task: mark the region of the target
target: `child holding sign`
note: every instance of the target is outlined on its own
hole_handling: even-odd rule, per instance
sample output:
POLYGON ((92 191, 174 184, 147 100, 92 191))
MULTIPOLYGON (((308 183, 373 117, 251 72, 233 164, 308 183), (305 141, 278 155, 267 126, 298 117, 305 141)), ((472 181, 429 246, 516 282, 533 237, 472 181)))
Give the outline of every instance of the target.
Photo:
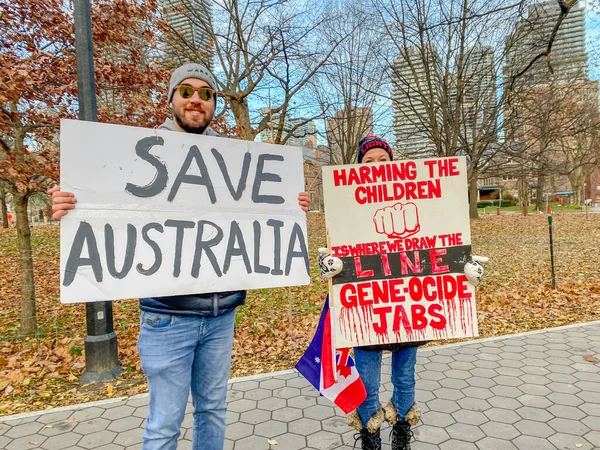
MULTIPOLYGON (((363 450, 380 450, 381 446, 380 428, 384 421, 388 421, 392 426, 391 450, 410 450, 410 442, 413 435, 410 425, 415 425, 420 417, 420 412, 415 400, 415 369, 417 349, 424 342, 406 342, 400 343, 366 346, 354 348, 356 366, 367 392, 367 398, 349 417, 349 423, 360 432, 360 438, 363 450), (391 369, 392 368, 391 380, 394 387, 391 401, 382 408, 379 399, 379 392, 381 381, 382 350, 392 351, 391 369)), ((393 153, 388 143, 376 136, 367 136, 359 142, 358 163, 377 163, 393 161, 393 153)), ((326 249, 320 249, 320 265, 322 274, 326 277, 333 277, 342 271, 343 265, 341 259, 329 255, 326 249)), ((472 256, 473 260, 465 265, 464 272, 471 285, 477 286, 483 274, 483 268, 479 261, 485 262, 487 258, 472 256)))

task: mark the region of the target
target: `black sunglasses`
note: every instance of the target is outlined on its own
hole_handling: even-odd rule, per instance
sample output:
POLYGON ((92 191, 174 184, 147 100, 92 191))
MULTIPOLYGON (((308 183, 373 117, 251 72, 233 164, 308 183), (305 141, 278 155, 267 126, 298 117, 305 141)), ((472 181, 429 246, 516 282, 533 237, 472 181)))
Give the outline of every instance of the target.
POLYGON ((216 94, 214 90, 210 88, 202 87, 195 90, 192 86, 183 85, 178 87, 178 91, 183 99, 188 99, 192 98, 195 92, 197 92, 199 97, 202 101, 208 101, 214 98, 216 94))

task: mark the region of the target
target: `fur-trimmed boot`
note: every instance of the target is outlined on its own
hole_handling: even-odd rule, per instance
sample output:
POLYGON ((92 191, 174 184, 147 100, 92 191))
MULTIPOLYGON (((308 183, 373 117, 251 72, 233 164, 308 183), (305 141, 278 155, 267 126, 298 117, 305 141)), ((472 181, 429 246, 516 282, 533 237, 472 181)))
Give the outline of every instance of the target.
POLYGON ((366 429, 364 428, 357 410, 353 410, 349 415, 349 425, 359 431, 359 434, 355 434, 355 448, 360 438, 361 450, 381 450, 382 446, 380 434, 380 430, 381 426, 385 420, 385 416, 383 410, 379 410, 368 420, 366 429))
POLYGON ((391 438, 391 450, 411 450, 411 446, 410 443, 414 435, 411 429, 411 425, 415 425, 421 417, 420 409, 417 403, 415 402, 407 413, 405 419, 402 421, 399 420, 397 412, 390 401, 384 408, 385 419, 392 425, 391 438))

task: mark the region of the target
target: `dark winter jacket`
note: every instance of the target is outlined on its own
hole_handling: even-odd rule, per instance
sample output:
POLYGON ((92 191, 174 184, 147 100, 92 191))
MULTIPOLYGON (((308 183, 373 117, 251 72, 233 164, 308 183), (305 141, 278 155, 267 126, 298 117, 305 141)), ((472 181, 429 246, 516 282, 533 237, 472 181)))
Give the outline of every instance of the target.
MULTIPOLYGON (((244 304, 246 296, 246 291, 230 291, 226 292, 180 295, 175 296, 144 298, 140 299, 140 309, 144 311, 177 315, 217 316, 228 312, 240 305, 244 304)), ((172 119, 168 119, 157 128, 173 131, 178 131, 172 119)), ((220 135, 210 128, 207 128, 204 135, 219 137, 220 135)))

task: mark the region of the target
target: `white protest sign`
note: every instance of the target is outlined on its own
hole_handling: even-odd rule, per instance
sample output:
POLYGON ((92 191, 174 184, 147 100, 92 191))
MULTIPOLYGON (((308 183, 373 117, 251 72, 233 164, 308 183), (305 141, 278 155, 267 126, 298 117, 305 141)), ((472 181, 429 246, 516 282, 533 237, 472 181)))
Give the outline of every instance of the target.
POLYGON ((404 342, 477 336, 475 292, 464 276, 463 269, 471 254, 470 222, 468 212, 466 162, 464 156, 439 159, 405 160, 387 163, 323 167, 323 185, 327 227, 332 255, 342 258, 344 270, 332 279, 331 297, 336 348, 404 342))
POLYGON ((74 193, 78 201, 75 208, 61 220, 61 302, 65 303, 216 292, 309 284, 306 223, 305 215, 298 204, 298 193, 304 190, 302 153, 300 148, 166 131, 69 120, 61 120, 61 190, 74 193))

